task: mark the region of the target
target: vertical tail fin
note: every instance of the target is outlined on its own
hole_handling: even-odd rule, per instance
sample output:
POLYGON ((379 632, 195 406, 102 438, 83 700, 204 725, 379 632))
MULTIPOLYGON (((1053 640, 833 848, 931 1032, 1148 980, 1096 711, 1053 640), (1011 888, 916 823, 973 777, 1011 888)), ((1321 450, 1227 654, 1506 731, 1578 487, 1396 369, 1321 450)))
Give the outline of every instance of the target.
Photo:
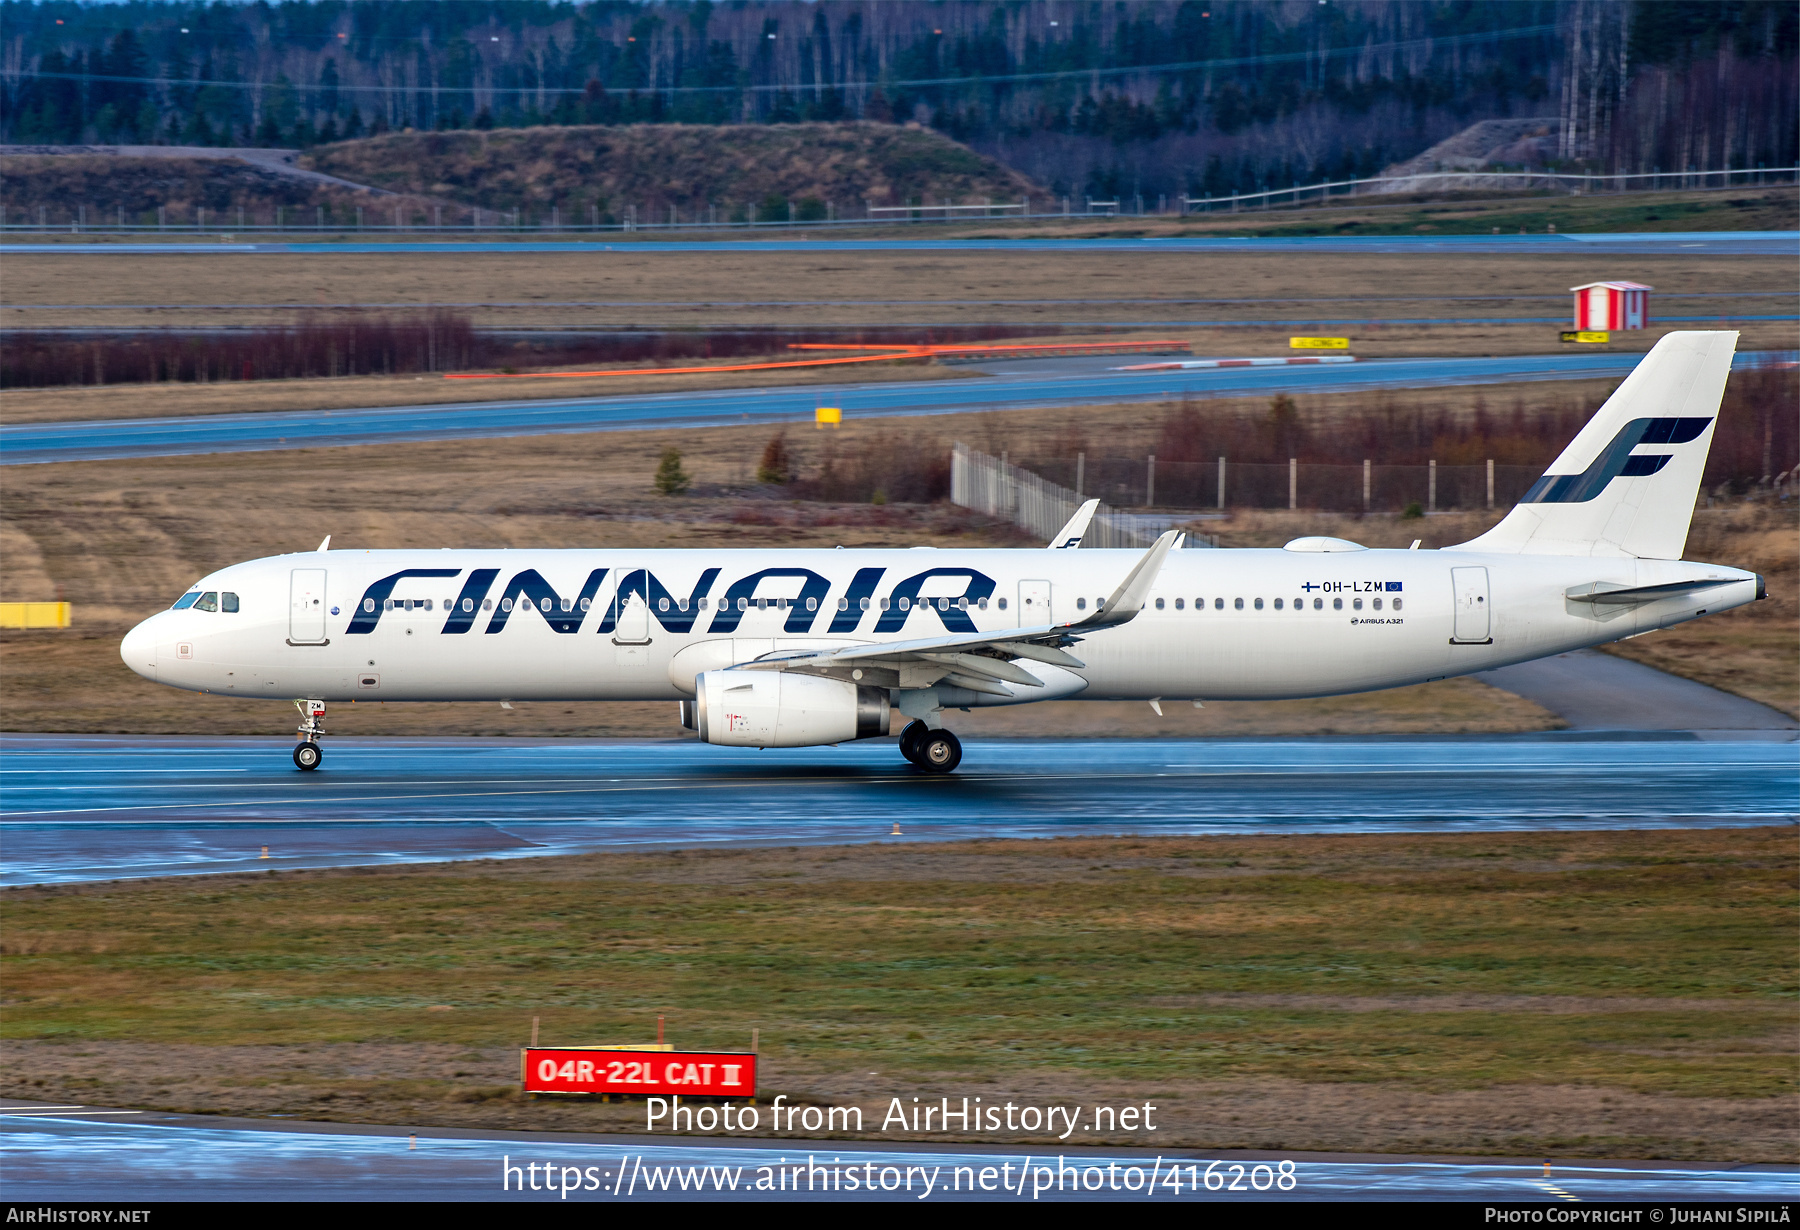
POLYGON ((1613 556, 1674 560, 1682 555, 1738 334, 1730 331, 1671 332, 1660 340, 1497 527, 1453 550, 1552 555, 1613 556))

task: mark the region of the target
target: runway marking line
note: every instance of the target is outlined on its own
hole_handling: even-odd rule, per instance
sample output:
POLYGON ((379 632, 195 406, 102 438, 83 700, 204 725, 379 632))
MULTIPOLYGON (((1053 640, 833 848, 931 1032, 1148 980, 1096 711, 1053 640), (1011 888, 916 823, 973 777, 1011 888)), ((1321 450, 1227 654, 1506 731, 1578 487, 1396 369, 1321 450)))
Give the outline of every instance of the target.
MULTIPOLYGON (((821 784, 815 778, 685 781, 670 784, 648 782, 600 788, 465 791, 369 796, 343 795, 242 799, 211 802, 198 801, 22 811, 0 813, 0 825, 32 818, 156 810, 171 808, 208 809, 231 807, 265 807, 291 804, 346 805, 409 800, 679 791, 686 789, 718 789, 760 786, 821 784)), ((960 779, 901 776, 827 780, 824 784, 863 786, 905 783, 924 788, 936 785, 949 785, 956 781, 990 783, 1026 781, 1137 779, 1159 775, 1133 773, 1019 774, 970 775, 960 779)), ((1292 772, 1274 771, 1250 773, 1201 773, 1186 775, 1196 779, 1228 777, 1266 778, 1291 777, 1292 772)), ((1406 776, 1467 776, 1467 769, 1408 772, 1406 776)), ((1734 813, 1730 815, 1787 816, 1787 812, 1734 813)), ((1377 770, 1364 775, 1397 774, 1397 770, 1377 770)), ((1629 812, 1622 814, 1634 816, 1665 813, 1629 812)), ((188 789, 222 788, 194 786, 188 789)), ((66 787, 71 790, 92 788, 66 787)))

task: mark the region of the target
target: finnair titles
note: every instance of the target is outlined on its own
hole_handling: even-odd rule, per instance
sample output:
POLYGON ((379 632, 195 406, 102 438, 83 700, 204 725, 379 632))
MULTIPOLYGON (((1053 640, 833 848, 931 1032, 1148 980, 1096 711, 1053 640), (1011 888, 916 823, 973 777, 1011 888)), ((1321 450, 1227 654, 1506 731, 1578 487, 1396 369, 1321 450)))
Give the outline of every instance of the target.
POLYGON ((1376 690, 1475 672, 1633 636, 1764 598, 1763 579, 1742 569, 1681 560, 1737 334, 1683 331, 1665 335, 1498 526, 1467 543, 1435 550, 1374 550, 1337 538, 1303 538, 1269 550, 1180 550, 1173 530, 1145 551, 1075 550, 1095 507, 1090 501, 1047 549, 775 550, 328 550, 249 561, 218 570, 124 637, 122 658, 139 675, 192 692, 291 700, 304 715, 293 757, 299 769, 317 769, 327 705, 347 701, 677 700, 681 724, 711 745, 796 748, 899 734, 900 754, 927 773, 951 772, 963 755, 946 712, 1062 699, 1217 700, 1309 697, 1376 690))

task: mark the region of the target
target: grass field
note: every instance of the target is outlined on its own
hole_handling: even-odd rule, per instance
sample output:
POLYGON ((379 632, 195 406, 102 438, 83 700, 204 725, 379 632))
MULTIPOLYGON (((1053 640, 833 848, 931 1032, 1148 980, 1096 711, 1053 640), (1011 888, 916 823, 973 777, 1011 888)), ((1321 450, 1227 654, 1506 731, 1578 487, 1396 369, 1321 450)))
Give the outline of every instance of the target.
POLYGON ((647 1040, 665 1014, 677 1046, 743 1049, 760 1029, 764 1093, 867 1108, 873 1128, 889 1095, 1158 1105, 1159 1145, 1796 1161, 1796 850, 1791 826, 1758 829, 1496 835, 1103 839, 609 855, 372 871, 301 872, 7 892, 3 1093, 18 1097, 350 1121, 624 1130, 641 1123, 642 1107, 519 1100, 516 1052, 537 1016, 547 1043, 647 1040))
MULTIPOLYGON (((447 255, 396 253, 325 255, 124 254, 115 256, 9 255, 1 323, 8 327, 234 327, 291 321, 296 312, 259 305, 290 305, 312 311, 359 305, 462 305, 477 327, 557 328, 854 325, 1090 322, 1112 324, 1305 318, 1363 321, 1388 317, 1566 316, 1568 287, 1624 275, 1653 285, 1652 320, 1681 293, 1775 291, 1782 297, 1749 301, 1696 300, 1681 312, 1793 313, 1793 280, 1786 265, 1761 256, 1665 255, 1623 257, 1597 250, 1496 255, 1207 252, 874 251, 646 252, 621 245, 589 254, 506 252, 447 255), (1446 295, 1551 296, 1524 302, 1447 302, 1446 295)), ((1535 328, 1541 345, 1554 346, 1555 322, 1535 328)))

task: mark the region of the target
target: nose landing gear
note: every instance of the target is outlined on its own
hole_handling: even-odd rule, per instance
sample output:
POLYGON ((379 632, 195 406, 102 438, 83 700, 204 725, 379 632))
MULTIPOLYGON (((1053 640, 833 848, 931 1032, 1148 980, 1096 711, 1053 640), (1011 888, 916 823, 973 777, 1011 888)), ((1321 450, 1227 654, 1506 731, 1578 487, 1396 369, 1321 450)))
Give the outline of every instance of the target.
POLYGON ((963 755, 959 739, 949 730, 931 730, 922 720, 914 720, 903 729, 899 741, 900 751, 904 758, 925 772, 936 775, 948 774, 957 768, 963 755))
POLYGON ((295 706, 305 718, 297 732, 300 738, 293 752, 293 761, 298 770, 309 771, 316 769, 322 761, 322 750, 317 740, 325 734, 323 723, 326 710, 326 702, 314 700, 295 700, 295 706))

